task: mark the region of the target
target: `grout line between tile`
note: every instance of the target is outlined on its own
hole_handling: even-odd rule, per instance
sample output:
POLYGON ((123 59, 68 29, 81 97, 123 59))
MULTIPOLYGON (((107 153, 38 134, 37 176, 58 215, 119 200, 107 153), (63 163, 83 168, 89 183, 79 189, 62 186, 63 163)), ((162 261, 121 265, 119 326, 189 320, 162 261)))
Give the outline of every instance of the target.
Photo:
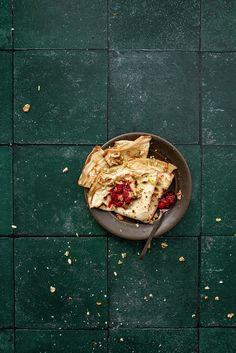
POLYGON ((198 353, 200 353, 200 329, 201 319, 200 321, 201 313, 201 256, 202 258, 201 251, 202 223, 202 182, 203 178, 202 177, 203 173, 202 164, 202 55, 201 51, 202 43, 202 39, 201 35, 202 31, 202 0, 200 0, 200 14, 199 37, 199 133, 200 155, 200 186, 201 184, 200 191, 200 235, 198 239, 198 318, 197 325, 198 329, 197 333, 198 341, 198 353))
MULTIPOLYGON (((12 142, 11 146, 12 150, 12 222, 14 225, 14 220, 15 206, 14 202, 15 200, 14 196, 15 192, 14 187, 14 160, 15 154, 13 146, 15 138, 14 133, 14 108, 15 92, 14 88, 15 84, 15 78, 14 74, 15 70, 14 45, 14 0, 12 0, 11 3, 12 26, 12 32, 11 30, 12 38, 12 142)), ((13 324, 14 328, 13 333, 13 352, 16 352, 16 329, 15 331, 16 323, 16 290, 15 277, 16 279, 15 272, 15 245, 14 230, 12 235, 13 239, 13 301, 14 299, 13 308, 13 324)))
POLYGON ((202 30, 202 0, 200 0, 199 7, 200 5, 199 12, 199 55, 198 53, 199 61, 198 81, 199 87, 199 134, 200 156, 200 186, 201 184, 200 191, 200 235, 198 238, 198 299, 197 304, 198 302, 197 313, 197 345, 198 353, 200 353, 200 326, 201 304, 201 247, 202 225, 202 53, 201 55, 202 40, 201 36, 202 30))

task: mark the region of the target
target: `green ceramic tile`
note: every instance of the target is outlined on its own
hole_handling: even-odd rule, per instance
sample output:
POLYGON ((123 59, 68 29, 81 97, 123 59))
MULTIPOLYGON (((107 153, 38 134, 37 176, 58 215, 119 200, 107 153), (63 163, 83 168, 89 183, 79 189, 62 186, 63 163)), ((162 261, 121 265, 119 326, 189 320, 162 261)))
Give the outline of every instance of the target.
POLYGON ((72 147, 52 146, 25 146, 15 148, 14 164, 15 172, 14 188, 15 192, 15 209, 14 222, 17 227, 16 234, 51 235, 92 235, 97 235, 106 234, 104 229, 101 228, 91 216, 86 204, 84 194, 84 189, 76 184, 86 157, 91 150, 93 146, 76 146, 72 147), (68 167, 68 172, 63 173, 64 168, 68 167))
POLYGON ((98 0, 89 2, 82 0, 70 0, 53 2, 49 4, 47 0, 35 0, 33 7, 31 0, 14 0, 14 24, 15 30, 14 35, 15 43, 15 47, 22 48, 106 48, 107 44, 107 0, 98 0))
POLYGON ((93 330, 89 331, 81 330, 53 331, 45 331, 17 330, 16 333, 16 346, 15 353, 40 353, 38 352, 47 353, 106 353, 106 332, 102 331, 93 330))
POLYGON ((10 52, 6 52, 0 51, 0 78, 1 76, 0 85, 0 103, 1 107, 0 114, 0 143, 10 143, 12 139, 12 55, 10 52))
MULTIPOLYGON (((14 310, 13 295, 13 246, 12 239, 6 238, 2 238, 0 241, 0 300, 0 328, 5 328, 13 326, 13 314, 14 310)), ((0 346, 2 340, 0 336, 0 346)), ((0 351, 1 353, 1 348, 0 351)))
POLYGON ((203 0, 202 3, 202 31, 201 35, 202 39, 202 48, 205 50, 231 50, 236 49, 236 2, 233 0, 221 1, 223 0, 203 0))
POLYGON ((79 239, 51 238, 44 239, 40 238, 28 239, 24 238, 15 240, 16 288, 16 328, 47 328, 56 329, 71 328, 75 329, 82 328, 105 328, 107 319, 107 301, 106 246, 107 242, 106 238, 83 238, 79 239))
POLYGON ((236 74, 236 53, 212 53, 203 55, 203 72, 202 89, 203 109, 202 114, 203 124, 203 143, 208 144, 236 144, 235 131, 235 121, 234 116, 236 108, 236 105, 234 93, 236 89, 236 84, 234 78, 236 74))
POLYGON ((133 352, 138 353, 168 353, 172 352, 177 353, 197 353, 197 334, 196 330, 192 329, 147 329, 143 330, 139 329, 134 330, 122 329, 116 330, 110 330, 109 353, 129 353, 133 352))
POLYGON ((236 331, 235 329, 225 328, 208 328, 206 329, 201 329, 200 332, 200 353, 235 353, 236 351, 236 331))
POLYGON ((195 327, 197 323, 197 299, 198 249, 197 238, 172 238, 155 240, 150 251, 142 262, 137 255, 141 252, 144 243, 140 242, 127 241, 109 238, 109 262, 110 326, 133 327, 195 327), (164 242, 169 246, 163 249, 160 244, 164 242), (178 259, 184 257, 185 262, 178 259))
POLYGON ((3 235, 11 234, 12 230, 11 225, 12 227, 12 151, 10 147, 1 146, 0 149, 0 171, 1 169, 0 178, 1 191, 0 206, 0 234, 3 235))
POLYGON ((236 233, 235 204, 235 195, 236 187, 235 183, 236 165, 235 154, 236 148, 232 146, 218 147, 209 146, 204 148, 203 161, 203 216, 202 220, 203 224, 203 235, 232 235, 236 233))
POLYGON ((0 0, 0 48, 11 48, 12 44, 12 32, 11 27, 12 29, 12 15, 11 4, 11 0, 0 0))
POLYGON ((109 135, 114 136, 125 132, 140 131, 154 133, 170 140, 175 143, 193 143, 198 142, 198 127, 199 123, 198 100, 198 59, 196 53, 168 52, 125 51, 127 52, 114 52, 110 53, 110 86, 109 109, 109 135))
POLYGON ((200 232, 201 214, 201 198, 200 194, 201 190, 201 171, 200 150, 199 146, 177 146, 178 150, 182 153, 188 164, 191 172, 192 178, 193 187, 192 192, 192 197, 189 208, 187 212, 184 217, 177 226, 172 229, 168 234, 169 235, 194 236, 198 236, 200 232))
POLYGON ((210 237, 206 238, 204 237, 202 241, 202 250, 201 281, 201 322, 203 326, 236 326, 235 297, 236 299, 236 272, 235 274, 236 260, 235 256, 236 250, 236 237, 210 237))
POLYGON ((15 142, 21 143, 103 143, 106 137, 106 118, 107 96, 106 88, 107 82, 107 54, 101 51, 97 52, 75 51, 24 51, 15 53, 15 142), (26 113, 22 111, 25 104, 30 104, 30 110, 26 113))
POLYGON ((188 49, 198 49, 199 25, 200 15, 199 6, 201 1, 195 0, 190 2, 166 0, 162 1, 149 0, 142 2, 138 0, 133 1, 119 0, 110 0, 110 24, 109 29, 110 44, 112 48, 135 48, 188 49))
POLYGON ((0 353, 14 353, 13 336, 13 331, 9 330, 0 330, 0 353))

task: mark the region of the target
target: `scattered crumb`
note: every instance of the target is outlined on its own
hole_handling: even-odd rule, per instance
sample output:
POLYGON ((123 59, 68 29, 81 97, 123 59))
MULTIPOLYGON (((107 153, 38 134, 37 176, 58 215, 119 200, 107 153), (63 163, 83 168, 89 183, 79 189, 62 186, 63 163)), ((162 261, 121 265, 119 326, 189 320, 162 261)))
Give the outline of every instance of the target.
POLYGON ((120 260, 118 260, 118 264, 120 265, 124 263, 120 260))
POLYGON ((12 229, 16 229, 18 227, 16 225, 12 225, 11 227, 12 229))
POLYGON ((168 244, 164 242, 162 243, 161 244, 162 249, 163 248, 167 248, 168 246, 168 244))
POLYGON ((56 292, 56 288, 54 286, 50 286, 50 291, 51 293, 55 293, 56 292))
POLYGON ((123 342, 125 340, 122 338, 120 338, 120 341, 123 342))
POLYGON ((136 227, 138 228, 140 226, 139 223, 136 223, 136 227))
POLYGON ((148 297, 146 296, 144 296, 144 300, 147 301, 148 301, 148 297))
POLYGON ((216 296, 214 299, 217 301, 219 301, 219 296, 216 296))
POLYGON ((65 256, 69 256, 69 251, 66 251, 64 254, 65 256))
MULTIPOLYGON (((118 16, 119 14, 119 12, 114 12, 113 11, 112 16, 118 16)), ((109 148, 111 148, 110 145, 109 148)))
POLYGON ((102 302, 96 302, 97 307, 98 306, 101 306, 102 304, 102 302))
POLYGON ((216 220, 216 222, 221 222, 223 220, 219 217, 217 217, 216 220))
POLYGON ((69 296, 68 299, 71 300, 72 300, 72 297, 69 296))
POLYGON ((138 257, 140 254, 140 252, 137 252, 138 257))
POLYGON ((121 253, 121 255, 123 259, 127 257, 127 253, 121 253))
POLYGON ((149 298, 150 296, 152 299, 153 295, 154 294, 149 294, 149 298))
POLYGON ((208 296, 204 296, 204 299, 207 300, 208 298, 208 296))
POLYGON ((88 317, 90 315, 90 313, 87 309, 86 315, 87 314, 88 317))
POLYGON ((114 276, 117 276, 117 272, 114 272, 114 276))
POLYGON ((183 196, 182 193, 182 192, 180 189, 176 194, 178 200, 181 200, 183 196))
POLYGON ((68 264, 71 265, 72 263, 72 261, 69 257, 68 259, 68 264))
POLYGON ((24 113, 25 112, 29 112, 29 111, 31 107, 31 105, 29 104, 25 104, 22 109, 24 113))
POLYGON ((209 286, 205 286, 204 289, 206 290, 210 290, 210 287, 209 286))
POLYGON ((167 300, 168 299, 164 298, 163 301, 166 302, 167 300))
POLYGON ((116 214, 116 217, 120 220, 122 220, 120 221, 124 220, 124 217, 122 215, 118 214, 116 214))
POLYGON ((182 256, 180 256, 179 259, 180 262, 184 262, 185 260, 186 259, 182 256))
POLYGON ((218 282, 221 284, 224 282, 222 280, 218 282))
POLYGON ((68 167, 65 167, 62 172, 65 173, 69 171, 68 167))
POLYGON ((39 84, 38 86, 38 90, 39 92, 41 88, 39 84))
POLYGON ((233 313, 228 313, 227 316, 227 318, 231 319, 232 318, 236 315, 233 313))
POLYGON ((195 318, 196 316, 196 314, 192 314, 192 318, 195 318))

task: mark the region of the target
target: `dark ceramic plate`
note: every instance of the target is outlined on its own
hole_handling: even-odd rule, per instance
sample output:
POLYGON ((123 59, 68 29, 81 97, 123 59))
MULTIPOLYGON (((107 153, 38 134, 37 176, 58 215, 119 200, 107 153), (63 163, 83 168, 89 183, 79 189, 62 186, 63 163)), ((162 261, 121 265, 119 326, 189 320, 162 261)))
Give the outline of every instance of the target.
MULTIPOLYGON (((191 174, 188 165, 180 152, 174 146, 164 139, 152 134, 140 133, 128 133, 116 137, 110 140, 101 147, 104 149, 114 145, 114 141, 126 139, 129 140, 134 140, 142 135, 151 135, 152 137, 150 145, 149 156, 154 156, 155 158, 170 162, 177 166, 178 170, 174 171, 175 177, 170 189, 176 192, 181 190, 183 195, 182 199, 177 201, 173 208, 170 209, 164 217, 162 224, 158 229, 155 235, 157 237, 167 232, 171 229, 181 220, 188 208, 191 196, 192 186, 191 174)), ((131 219, 126 218, 122 221, 118 219, 114 213, 100 210, 95 208, 90 210, 97 222, 109 232, 123 238, 133 240, 143 240, 148 238, 153 226, 148 224, 140 223, 131 219)))

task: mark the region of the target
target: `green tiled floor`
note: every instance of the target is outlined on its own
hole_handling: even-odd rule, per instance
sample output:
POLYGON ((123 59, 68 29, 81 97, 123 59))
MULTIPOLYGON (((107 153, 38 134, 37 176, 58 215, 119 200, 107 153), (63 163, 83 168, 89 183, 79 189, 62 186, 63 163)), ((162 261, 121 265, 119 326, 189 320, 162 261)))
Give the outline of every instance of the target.
POLYGON ((236 349, 236 263, 235 172, 236 132, 235 123, 236 1, 207 0, 177 1, 73 0, 61 1, 31 0, 0 0, 0 183, 1 187, 0 208, 0 353, 235 353, 236 349), (87 210, 83 190, 77 186, 77 180, 86 157, 95 144, 102 144, 109 138, 128 131, 143 131, 157 134, 175 143, 190 165, 193 181, 193 192, 189 210, 181 222, 161 239, 155 241, 145 260, 141 262, 138 257, 143 244, 114 238, 98 225, 87 210), (24 104, 30 104, 30 111, 23 112, 24 104))

